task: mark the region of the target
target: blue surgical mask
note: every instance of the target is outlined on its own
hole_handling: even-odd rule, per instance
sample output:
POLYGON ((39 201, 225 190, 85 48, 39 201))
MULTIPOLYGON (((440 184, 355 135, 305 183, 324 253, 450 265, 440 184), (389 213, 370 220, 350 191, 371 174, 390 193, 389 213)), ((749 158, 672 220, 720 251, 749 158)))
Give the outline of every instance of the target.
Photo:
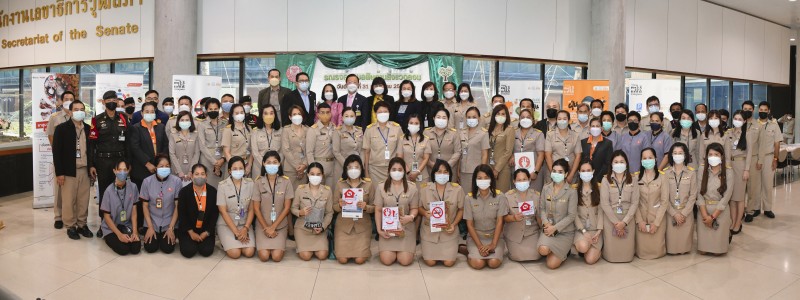
POLYGON ((613 123, 611 122, 604 122, 606 121, 602 122, 602 126, 604 131, 610 131, 612 127, 613 123))
POLYGON ((121 181, 125 181, 127 180, 128 172, 126 171, 118 171, 115 175, 117 179, 117 180, 121 181))
POLYGON ((565 178, 565 174, 561 173, 551 173, 551 180, 552 178, 553 182, 558 183, 562 182, 565 178))
POLYGON ((642 162, 642 166, 646 169, 650 170, 654 168, 656 164, 655 159, 644 159, 640 162, 642 162))
POLYGON ((587 121, 588 121, 588 115, 586 114, 579 114, 577 115, 578 117, 578 121, 582 123, 583 123, 587 121))
POLYGON ((299 89, 302 91, 307 91, 309 86, 309 82, 300 82, 299 85, 299 89))
POLYGON ((224 112, 229 113, 233 105, 233 103, 229 102, 224 102, 226 103, 222 103, 222 108, 224 112))
POLYGON ((279 170, 279 165, 277 164, 268 164, 264 166, 266 173, 272 175, 277 174, 279 170))
POLYGON ((243 178, 245 172, 243 171, 245 170, 234 170, 232 171, 231 172, 231 177, 234 179, 239 180, 243 178))
POLYGON ((434 175, 436 183, 443 185, 449 182, 450 177, 449 174, 438 174, 438 173, 434 175))
POLYGON ((530 182, 529 181, 525 181, 523 182, 515 182, 515 187, 518 191, 523 192, 527 191, 530 186, 530 182))
POLYGON ((157 168, 157 170, 156 174, 161 178, 165 178, 170 175, 171 169, 167 167, 160 167, 162 168, 157 168))
POLYGON ((144 120, 148 123, 149 123, 155 120, 156 116, 156 114, 154 113, 144 113, 146 114, 142 114, 144 120))
POLYGON ((189 121, 180 121, 179 123, 179 127, 183 130, 188 130, 191 126, 191 122, 189 121))
POLYGON ((690 120, 680 120, 680 124, 682 128, 686 129, 690 128, 693 122, 690 120))

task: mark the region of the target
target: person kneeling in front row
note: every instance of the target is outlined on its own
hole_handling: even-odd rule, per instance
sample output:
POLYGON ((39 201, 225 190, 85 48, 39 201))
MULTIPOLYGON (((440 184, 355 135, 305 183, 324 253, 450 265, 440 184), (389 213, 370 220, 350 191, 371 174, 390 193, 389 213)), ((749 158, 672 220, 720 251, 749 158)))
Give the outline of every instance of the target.
POLYGON ((178 194, 178 215, 179 223, 177 235, 179 241, 178 245, 181 253, 185 258, 190 258, 199 253, 202 256, 207 257, 213 254, 215 245, 216 225, 219 215, 219 211, 217 205, 217 191, 215 187, 207 184, 207 168, 201 164, 195 164, 191 169, 191 174, 192 184, 182 188, 178 194))

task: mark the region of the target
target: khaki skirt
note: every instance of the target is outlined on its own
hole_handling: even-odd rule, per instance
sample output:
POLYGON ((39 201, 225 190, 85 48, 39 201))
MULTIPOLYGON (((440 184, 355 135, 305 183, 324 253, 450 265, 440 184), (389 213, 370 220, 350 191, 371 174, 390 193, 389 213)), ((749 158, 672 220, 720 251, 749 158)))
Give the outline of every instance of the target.
POLYGON ((722 212, 717 219, 719 225, 718 229, 709 228, 705 224, 699 223, 697 225, 697 229, 698 251, 707 252, 717 254, 723 254, 728 252, 729 244, 728 239, 730 234, 729 229, 731 224, 731 220, 729 216, 729 207, 726 207, 725 211, 722 212))
POLYGON ((243 243, 236 239, 235 234, 229 229, 227 225, 217 225, 217 234, 220 240, 222 246, 225 251, 233 249, 248 248, 255 247, 255 243, 256 238, 254 234, 254 231, 251 227, 248 232, 250 239, 248 243, 243 243))
MULTIPOLYGON (((350 232, 346 232, 339 226, 335 226, 334 231, 334 245, 336 257, 352 258, 367 257, 371 257, 370 247, 372 234, 372 230, 366 230, 358 234, 354 228, 350 232)), ((365 218, 360 219, 356 222, 366 222, 372 224, 370 217, 370 215, 365 213, 365 218)), ((342 219, 340 212, 337 218, 337 222, 342 219)))
POLYGON ((665 217, 654 234, 639 232, 637 232, 636 239, 636 256, 642 259, 654 259, 662 257, 666 255, 666 236, 667 218, 665 217))
POLYGON ((624 238, 620 238, 614 235, 614 226, 609 218, 604 218, 604 228, 603 233, 604 243, 602 251, 602 256, 606 261, 614 263, 623 262, 629 262, 633 260, 635 249, 636 228, 632 222, 626 226, 627 234, 624 238))
POLYGON ((380 236, 379 243, 379 251, 404 252, 416 253, 416 236, 415 225, 413 222, 402 226, 405 233, 403 237, 399 237, 397 236, 386 239, 380 236))
POLYGON ((294 235, 297 246, 297 252, 318 251, 327 251, 328 250, 327 230, 324 230, 318 234, 314 234, 312 230, 305 228, 303 223, 301 223, 302 219, 298 219, 295 225, 294 235))
POLYGON ((259 222, 256 222, 255 228, 256 242, 256 250, 285 250, 288 231, 288 226, 284 226, 283 228, 276 230, 277 236, 273 238, 269 238, 264 234, 264 230, 261 226, 259 222))
POLYGON ((556 255, 562 261, 566 259, 574 241, 575 231, 569 232, 560 232, 554 236, 548 236, 541 234, 538 239, 538 247, 544 246, 548 247, 552 253, 556 255))
POLYGON ((730 201, 736 201, 734 202, 744 201, 746 196, 746 191, 747 183, 742 179, 745 168, 745 160, 743 156, 741 159, 737 158, 731 162, 733 168, 734 174, 734 180, 733 193, 730 201))
MULTIPOLYGON (((505 247, 505 243, 503 238, 499 239, 497 246, 494 251, 494 253, 490 253, 488 256, 484 257, 480 255, 480 252, 476 244, 470 235, 467 239, 467 246, 469 253, 467 258, 474 259, 498 259, 502 261, 504 259, 505 247)), ((492 243, 492 237, 483 237, 479 239, 483 245, 486 245, 492 243)))
MULTIPOLYGON (((429 232, 429 229, 421 228, 420 232, 421 236, 420 241, 423 259, 427 260, 446 261, 452 261, 456 260, 458 250, 458 246, 460 234, 457 226, 455 230, 452 234, 448 234, 443 230, 439 233, 433 233, 429 232), (437 242, 433 236, 437 234, 440 236, 437 242)), ((431 225, 425 225, 424 221, 420 227, 431 225)))
POLYGON ((692 250, 695 220, 691 214, 686 216, 685 221, 682 225, 673 225, 673 216, 666 216, 667 221, 666 240, 667 253, 672 254, 682 254, 690 252, 692 250))
MULTIPOLYGON (((574 243, 576 244, 581 241, 585 241, 589 244, 591 248, 596 248, 594 249, 602 250, 603 249, 603 245, 604 237, 602 233, 598 236, 598 240, 596 243, 592 243, 591 239, 590 238, 586 238, 582 232, 576 231, 575 234, 574 243)), ((587 231, 588 232, 585 234, 591 235, 589 236, 593 235, 597 232, 595 231, 587 231)))

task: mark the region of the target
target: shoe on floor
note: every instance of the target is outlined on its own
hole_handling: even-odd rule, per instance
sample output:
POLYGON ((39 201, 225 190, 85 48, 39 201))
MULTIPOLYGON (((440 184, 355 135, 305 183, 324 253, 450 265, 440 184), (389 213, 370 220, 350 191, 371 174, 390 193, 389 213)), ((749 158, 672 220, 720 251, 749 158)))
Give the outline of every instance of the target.
POLYGON ((769 218, 773 219, 775 218, 775 214, 771 211, 764 211, 764 215, 768 217, 769 218))
POLYGON ((761 211, 759 210, 755 210, 752 215, 754 218, 760 215, 761 213, 761 211))
POLYGON ((73 227, 74 228, 68 228, 67 230, 67 234, 69 238, 75 240, 79 240, 80 238, 80 234, 79 236, 77 228, 73 227))
POLYGON ((57 229, 62 229, 64 224, 63 225, 63 221, 59 220, 58 220, 54 222, 54 228, 57 229))
POLYGON ((745 214, 744 222, 749 223, 753 221, 753 215, 749 214, 748 214, 746 216, 745 214))
POLYGON ((97 234, 96 232, 96 236, 99 238, 102 238, 103 236, 102 229, 98 229, 97 234))
POLYGON ((94 237, 94 235, 88 227, 86 224, 78 229, 79 234, 86 238, 90 238, 94 237))

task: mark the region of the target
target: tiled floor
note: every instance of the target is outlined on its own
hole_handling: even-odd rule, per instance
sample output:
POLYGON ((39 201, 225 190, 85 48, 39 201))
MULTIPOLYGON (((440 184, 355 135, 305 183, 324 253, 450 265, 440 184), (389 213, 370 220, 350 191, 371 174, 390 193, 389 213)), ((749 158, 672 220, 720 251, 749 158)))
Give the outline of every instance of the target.
MULTIPOLYGON (((134 256, 118 257, 99 239, 73 241, 68 239, 64 231, 52 229, 52 211, 48 209, 31 210, 31 193, 0 198, 0 218, 8 226, 0 232, 0 298, 4 298, 6 293, 22 299, 170 299, 252 299, 256 298, 307 299, 576 299, 588 298, 609 299, 800 299, 800 199, 796 196, 800 186, 800 181, 776 187, 775 210, 779 218, 771 220, 761 216, 744 228, 742 234, 735 236, 729 253, 721 258, 694 254, 671 256, 649 261, 637 260, 627 264, 613 264, 602 261, 592 266, 585 265, 577 256, 571 256, 559 270, 548 270, 541 262, 517 263, 506 260, 499 270, 471 271, 462 255, 454 268, 439 266, 430 268, 419 262, 407 267, 381 265, 375 256, 365 265, 340 265, 334 261, 301 261, 292 253, 281 263, 262 263, 255 259, 228 260, 220 249, 210 258, 185 259, 177 253, 169 255, 144 253, 134 256)), ((90 215, 90 227, 97 229, 97 217, 90 215)))

